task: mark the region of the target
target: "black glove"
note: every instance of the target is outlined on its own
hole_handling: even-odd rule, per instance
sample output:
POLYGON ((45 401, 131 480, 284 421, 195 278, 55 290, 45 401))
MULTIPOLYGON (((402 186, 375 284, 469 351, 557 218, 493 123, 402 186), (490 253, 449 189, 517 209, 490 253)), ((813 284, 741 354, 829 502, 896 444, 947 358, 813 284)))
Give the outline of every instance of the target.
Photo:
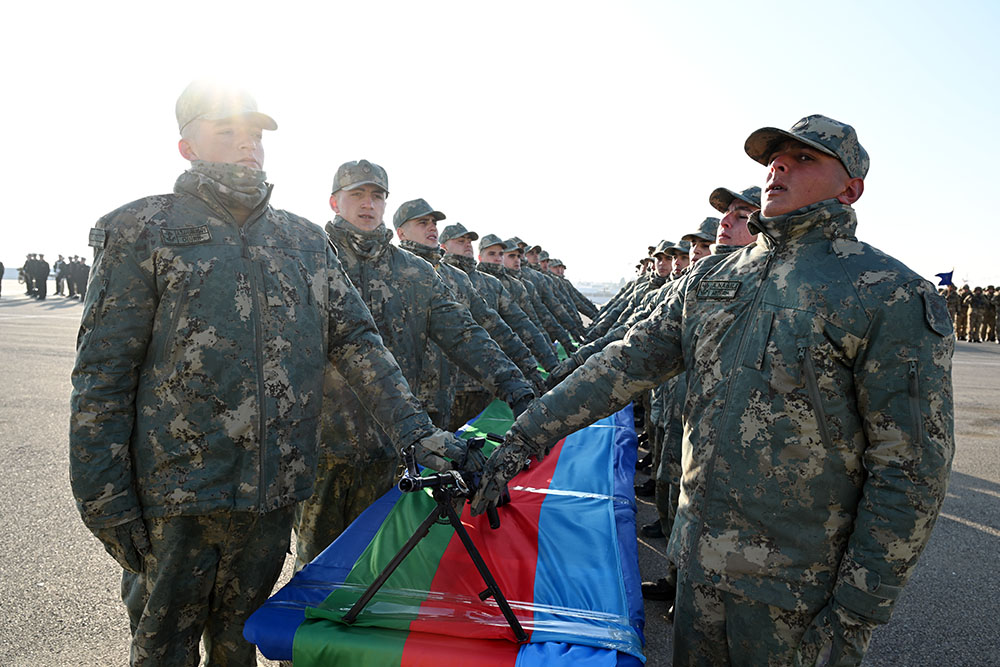
POLYGON ((508 481, 520 472, 536 448, 512 429, 505 436, 504 443, 495 449, 487 461, 483 469, 478 489, 471 502, 471 512, 474 516, 484 512, 491 507, 496 507, 508 481))
POLYGON ((141 517, 116 526, 94 529, 93 533, 102 543, 107 552, 126 570, 137 574, 142 572, 144 556, 149 553, 150 544, 147 532, 141 517))
POLYGON ((820 611, 806 630, 796 650, 794 661, 795 666, 822 667, 856 666, 860 664, 868 645, 875 623, 857 616, 833 600, 820 611))
POLYGON ((525 394, 512 402, 510 406, 515 420, 521 415, 534 400, 534 394, 525 394))
POLYGON ((486 457, 478 449, 471 457, 467 441, 457 437, 452 433, 435 428, 432 433, 422 438, 416 443, 414 452, 416 461, 424 466, 440 472, 448 470, 453 467, 446 458, 454 462, 454 467, 461 470, 467 469, 467 465, 475 466, 478 462, 480 469, 486 457))

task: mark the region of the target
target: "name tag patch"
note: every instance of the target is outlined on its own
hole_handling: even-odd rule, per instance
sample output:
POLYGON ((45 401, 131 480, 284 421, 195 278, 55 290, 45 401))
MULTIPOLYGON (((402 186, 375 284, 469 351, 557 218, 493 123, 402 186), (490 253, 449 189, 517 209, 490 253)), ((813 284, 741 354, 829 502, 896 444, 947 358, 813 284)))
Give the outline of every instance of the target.
POLYGON ((91 247, 99 249, 104 248, 106 241, 106 230, 98 228, 93 228, 89 229, 88 244, 91 247))
POLYGON ((735 298, 742 284, 740 281, 703 281, 698 285, 697 295, 699 299, 708 300, 731 300, 735 298))
POLYGON ((161 237, 164 244, 171 245, 191 245, 206 242, 212 239, 211 233, 207 225, 202 226, 172 229, 161 229, 161 237))

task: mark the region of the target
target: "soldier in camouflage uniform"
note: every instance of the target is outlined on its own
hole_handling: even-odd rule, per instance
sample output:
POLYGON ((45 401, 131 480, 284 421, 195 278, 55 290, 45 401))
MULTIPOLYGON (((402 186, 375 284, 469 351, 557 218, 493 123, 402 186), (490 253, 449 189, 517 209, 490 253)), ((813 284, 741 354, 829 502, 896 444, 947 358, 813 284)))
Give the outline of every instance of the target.
POLYGON ((753 159, 769 167, 763 209, 750 218, 750 230, 760 232, 755 244, 715 262, 699 262, 652 314, 529 407, 488 461, 472 512, 483 512, 528 457, 542 455, 562 437, 623 406, 633 396, 685 368, 689 369, 680 504, 667 552, 679 565, 673 664, 860 664, 874 627, 886 622, 927 541, 945 495, 954 447, 951 361, 955 338, 946 306, 931 284, 894 259, 857 240, 853 203, 862 195, 869 160, 852 127, 821 116, 809 116, 786 131, 766 127, 751 134, 744 148, 753 159))
POLYGON ((506 273, 512 278, 520 282, 524 287, 535 312, 552 339, 559 341, 567 352, 575 350, 577 346, 572 339, 572 335, 548 306, 547 290, 542 286, 537 286, 527 269, 522 267, 524 252, 519 245, 515 237, 504 241, 505 246, 503 258, 503 265, 506 273))
POLYGON ((566 265, 560 260, 555 259, 549 260, 547 251, 543 251, 538 254, 541 267, 555 277, 570 301, 579 313, 592 320, 596 317, 598 311, 593 302, 579 291, 565 275, 566 265))
POLYGON ((720 219, 715 217, 706 217, 695 231, 684 235, 681 240, 691 243, 690 254, 690 263, 693 263, 711 254, 711 247, 715 243, 717 231, 720 219))
MULTIPOLYGON (((255 665, 256 648, 242 638, 243 622, 271 593, 289 545, 294 505, 313 493, 324 365, 336 365, 401 447, 423 442, 462 461, 466 447, 453 436, 436 430, 422 411, 320 228, 290 213, 271 208, 263 168, 262 129, 277 129, 246 92, 194 81, 176 102, 181 154, 193 164, 175 183, 174 193, 137 200, 103 217, 89 235, 96 254, 91 289, 87 291, 78 339, 70 430, 70 479, 82 520, 123 568, 122 595, 132 622, 131 664, 198 664, 200 639, 204 638, 208 664, 255 665)), ((444 460, 417 447, 426 463, 444 466, 444 460)))
MULTIPOLYGON (((454 294, 458 302, 468 308, 474 320, 485 329, 510 360, 514 362, 536 389, 544 392, 544 380, 537 368, 538 362, 524 344, 498 314, 479 294, 464 271, 441 261, 442 252, 438 243, 437 222, 446 218, 444 214, 431 208, 423 198, 406 202, 398 208, 393 218, 393 224, 400 241, 400 247, 430 263, 454 294)), ((424 403, 433 421, 442 428, 452 425, 453 429, 461 427, 478 414, 482 408, 469 414, 467 406, 459 406, 461 410, 452 410, 458 387, 474 381, 455 366, 434 342, 429 340, 423 362, 423 371, 417 395, 424 403)), ((489 358, 497 353, 493 345, 482 349, 484 365, 500 368, 506 366, 501 361, 489 358)))
MULTIPOLYGON (((499 348, 427 262, 391 244, 393 234, 383 222, 389 183, 384 168, 366 160, 343 163, 336 172, 329 204, 338 215, 325 228, 347 274, 371 312, 382 339, 394 357, 410 387, 418 387, 423 373, 428 342, 434 342, 454 363, 519 413, 535 394, 520 371, 499 348)), ((394 437, 368 416, 366 404, 360 402, 343 376, 334 367, 328 367, 324 390, 324 408, 315 493, 296 510, 297 561, 300 566, 314 559, 373 501, 393 486, 397 465, 394 437)))
POLYGON ((532 246, 525 244, 521 272, 522 276, 531 281, 537 289, 540 297, 545 305, 561 325, 577 340, 581 340, 584 333, 582 321, 573 305, 565 302, 552 276, 542 270, 539 260, 540 246, 536 245, 532 246))
POLYGON ((959 303, 958 317, 956 327, 956 334, 957 340, 968 341, 968 311, 966 299, 971 295, 971 290, 967 284, 962 286, 958 291, 959 303))
POLYGON ((946 289, 945 297, 949 313, 952 318, 957 333, 959 326, 958 328, 959 315, 961 308, 961 302, 962 300, 957 288, 954 284, 949 284, 946 289))
MULTIPOLYGON (((527 346, 544 369, 551 370, 559 363, 551 345, 496 277, 477 270, 472 243, 480 238, 477 232, 467 230, 460 222, 445 227, 440 236, 439 241, 445 253, 442 261, 465 272, 478 292, 490 307, 495 310, 527 346)), ((478 415, 490 402, 493 396, 469 377, 463 376, 464 383, 459 385, 453 409, 455 415, 478 415)))
POLYGON ((963 300, 963 305, 966 311, 968 325, 968 341, 978 343, 983 342, 983 329, 985 320, 986 298, 981 287, 977 285, 963 300))
POLYGON ((996 300, 997 294, 993 285, 989 285, 986 289, 984 293, 985 298, 983 332, 981 337, 984 342, 997 342, 996 332, 997 306, 996 300))

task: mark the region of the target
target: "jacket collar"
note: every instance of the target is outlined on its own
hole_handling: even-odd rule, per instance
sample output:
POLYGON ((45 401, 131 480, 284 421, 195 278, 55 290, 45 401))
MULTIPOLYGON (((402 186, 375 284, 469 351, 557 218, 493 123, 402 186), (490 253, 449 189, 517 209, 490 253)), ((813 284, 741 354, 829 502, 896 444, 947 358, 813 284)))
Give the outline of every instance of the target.
POLYGON ((758 233, 757 245, 768 249, 793 244, 802 244, 837 238, 854 238, 857 222, 855 211, 851 206, 839 203, 834 198, 809 205, 781 216, 763 217, 758 210, 751 214, 748 224, 751 232, 758 233))
POLYGON ((370 231, 361 230, 338 215, 332 222, 327 223, 326 231, 338 247, 347 247, 362 259, 371 261, 379 258, 389 247, 393 234, 382 224, 370 231))

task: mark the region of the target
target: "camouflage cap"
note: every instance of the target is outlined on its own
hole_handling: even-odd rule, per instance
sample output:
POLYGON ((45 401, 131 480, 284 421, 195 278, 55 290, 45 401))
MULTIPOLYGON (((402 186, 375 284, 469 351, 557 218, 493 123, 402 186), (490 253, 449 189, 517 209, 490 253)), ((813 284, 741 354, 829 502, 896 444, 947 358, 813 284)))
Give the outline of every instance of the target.
POLYGON ((188 85, 178 98, 175 105, 175 114, 181 133, 187 125, 196 120, 206 120, 215 121, 240 116, 252 118, 263 130, 277 130, 277 124, 271 117, 258 111, 256 102, 249 92, 224 83, 205 80, 195 80, 188 85))
POLYGON ((672 254, 670 250, 675 247, 675 244, 667 240, 663 240, 655 247, 653 255, 663 254, 668 256, 672 254))
POLYGON ((727 213, 729 207, 733 201, 738 199, 756 208, 761 208, 761 188, 758 186, 752 186, 740 192, 736 192, 723 187, 716 188, 710 195, 709 202, 712 207, 722 213, 727 213))
POLYGON ((689 254, 691 246, 690 241, 686 240, 682 240, 670 248, 666 249, 669 254, 680 254, 685 255, 689 254))
POLYGON ((406 222, 412 219, 424 216, 430 216, 439 221, 446 218, 445 214, 439 211, 434 210, 424 199, 419 198, 402 203, 393 216, 393 222, 394 228, 398 229, 406 222))
POLYGON ((497 236, 493 234, 487 234, 480 239, 478 247, 481 254, 485 249, 495 245, 504 246, 504 242, 497 236))
POLYGON ((559 267, 566 267, 562 260, 555 258, 549 259, 549 264, 550 268, 559 267))
POLYGON ((720 222, 720 218, 708 217, 699 225, 697 231, 686 234, 681 239, 691 241, 695 239, 699 239, 709 241, 713 241, 716 239, 717 229, 720 222))
POLYGON ((508 240, 510 240, 514 241, 517 245, 523 247, 527 245, 523 240, 516 236, 515 236, 508 240))
POLYGON ((336 193, 340 190, 352 190, 363 185, 372 184, 381 188, 388 194, 388 182, 387 175, 384 169, 378 165, 363 159, 358 161, 346 162, 338 168, 334 178, 332 193, 336 193))
POLYGON ((648 262, 653 262, 654 260, 652 256, 650 255, 646 255, 648 256, 643 256, 639 261, 640 264, 644 264, 648 262))
POLYGON ((855 129, 851 126, 821 115, 810 115, 800 120, 788 131, 770 127, 761 128, 752 133, 745 142, 745 151, 752 159, 767 166, 771 154, 776 144, 787 139, 793 139, 839 159, 852 178, 865 178, 869 167, 869 155, 860 144, 855 129))
POLYGON ((521 246, 523 250, 527 253, 528 252, 534 252, 538 253, 542 252, 542 247, 538 244, 533 245, 525 243, 525 245, 521 246))
POLYGON ((461 223, 454 223, 445 227, 439 235, 438 241, 441 245, 450 240, 453 240, 464 236, 468 236, 472 242, 479 239, 479 235, 475 232, 467 230, 461 223))
POLYGON ((550 256, 548 252, 544 250, 540 250, 539 255, 539 262, 546 261, 551 261, 550 256))
POLYGON ((518 241, 517 237, 513 237, 503 242, 504 244, 504 248, 503 250, 504 254, 508 254, 512 252, 517 252, 523 255, 524 251, 519 242, 518 241))

